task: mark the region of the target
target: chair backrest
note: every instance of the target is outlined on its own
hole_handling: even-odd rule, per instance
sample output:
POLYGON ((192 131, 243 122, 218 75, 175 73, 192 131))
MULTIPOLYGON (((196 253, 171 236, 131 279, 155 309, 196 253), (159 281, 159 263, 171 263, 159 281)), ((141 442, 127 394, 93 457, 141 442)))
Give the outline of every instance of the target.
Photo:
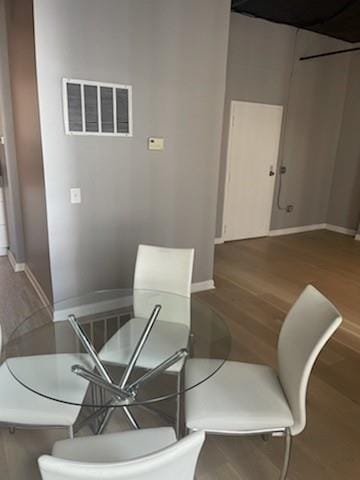
POLYGON ((38 461, 41 474, 43 480, 163 480, 168 480, 172 478, 178 480, 193 480, 199 454, 205 438, 205 432, 196 432, 186 437, 173 445, 148 456, 125 462, 115 463, 87 463, 70 461, 47 455, 41 456, 38 461))
POLYGON ((191 288, 194 253, 194 249, 178 249, 144 245, 139 245, 135 269, 134 282, 134 315, 139 317, 148 318, 155 304, 159 303, 162 307, 158 319, 170 322, 183 324, 190 329, 190 304, 191 288))
POLYGON ((190 297, 191 293, 191 286, 194 255, 194 249, 179 249, 145 245, 139 245, 137 255, 134 279, 134 289, 154 290, 176 294, 182 296, 190 297))
POLYGON ((341 324, 342 318, 340 314, 333 304, 316 289, 312 285, 308 285, 292 307, 286 317, 281 330, 278 343, 278 361, 279 377, 294 418, 294 424, 291 430, 293 435, 300 433, 306 425, 306 395, 308 382, 312 368, 321 350, 332 335, 341 324))

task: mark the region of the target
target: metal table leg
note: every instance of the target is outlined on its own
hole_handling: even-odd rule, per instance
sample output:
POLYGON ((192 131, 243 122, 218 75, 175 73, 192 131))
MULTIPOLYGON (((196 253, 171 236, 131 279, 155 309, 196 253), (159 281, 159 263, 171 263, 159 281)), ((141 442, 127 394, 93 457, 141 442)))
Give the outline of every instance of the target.
MULTIPOLYGON (((113 384, 112 380, 110 376, 105 367, 98 356, 96 351, 84 330, 78 322, 75 316, 71 314, 68 318, 71 325, 82 344, 94 362, 97 369, 99 373, 109 384, 113 384)), ((104 429, 108 422, 110 418, 109 411, 113 409, 110 406, 105 416, 98 429, 98 432, 101 433, 104 429)), ((125 407, 124 411, 128 419, 133 427, 139 428, 135 420, 132 415, 125 407)))
MULTIPOLYGON (((161 305, 156 305, 153 310, 149 319, 129 361, 119 384, 115 384, 97 354, 90 340, 74 315, 69 315, 69 321, 82 344, 94 362, 96 368, 100 375, 94 373, 79 365, 74 365, 71 370, 76 374, 86 379, 94 385, 108 391, 113 395, 113 399, 105 406, 94 412, 85 421, 93 418, 95 419, 104 414, 98 425, 96 433, 99 434, 103 433, 118 403, 128 400, 134 399, 140 387, 165 371, 171 366, 188 355, 188 350, 185 348, 179 350, 155 367, 147 372, 134 382, 129 385, 127 384, 135 367, 138 359, 159 314, 161 309, 161 305)), ((180 436, 181 402, 180 394, 182 378, 182 371, 178 375, 177 389, 177 431, 180 436)), ((120 405, 131 426, 135 429, 140 429, 128 405, 120 405)))

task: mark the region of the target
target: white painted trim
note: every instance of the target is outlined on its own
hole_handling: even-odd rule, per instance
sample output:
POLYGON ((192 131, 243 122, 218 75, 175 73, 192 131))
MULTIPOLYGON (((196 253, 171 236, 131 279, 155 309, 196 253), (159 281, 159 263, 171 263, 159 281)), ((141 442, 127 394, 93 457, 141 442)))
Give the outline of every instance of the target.
POLYGON ((6 247, 0 247, 0 256, 7 256, 8 254, 8 248, 6 247))
POLYGON ((43 306, 49 306, 50 304, 49 300, 35 276, 28 266, 28 265, 25 264, 25 268, 24 270, 27 277, 37 294, 43 306))
POLYGON ((346 235, 350 235, 355 236, 356 232, 356 230, 343 227, 335 225, 330 224, 326 224, 326 229, 332 231, 344 234, 346 235))
MULTIPOLYGON (((130 306, 133 300, 132 296, 127 296, 114 299, 104 300, 98 302, 94 301, 87 303, 77 304, 77 299, 71 299, 56 305, 53 314, 53 321, 62 321, 67 320, 68 315, 71 313, 79 317, 86 315, 94 314, 130 306)), ((191 289, 192 293, 213 289, 215 288, 213 279, 203 282, 193 283, 191 289)))
POLYGON ((216 245, 225 243, 224 242, 224 238, 222 237, 216 237, 214 241, 215 246, 216 245))
POLYGON ((9 248, 7 252, 8 259, 15 272, 21 272, 25 270, 25 263, 20 263, 16 262, 16 260, 9 248))
POLYGON ((355 230, 331 224, 324 223, 322 224, 315 224, 296 227, 292 227, 283 229, 275 229, 270 231, 269 236, 275 236, 292 234, 324 229, 327 230, 332 231, 343 234, 348 235, 354 236, 356 232, 355 230))
POLYGON ((207 281, 193 283, 191 287, 191 292, 194 293, 202 291, 214 289, 215 287, 214 280, 209 280, 207 281))
POLYGON ((360 234, 358 234, 355 236, 355 240, 360 241, 360 234))
POLYGON ((55 305, 55 309, 53 313, 53 321, 62 321, 67 320, 69 314, 73 314, 78 317, 110 311, 126 307, 131 306, 133 300, 132 296, 126 296, 118 298, 109 300, 104 300, 97 302, 77 304, 71 299, 68 301, 60 302, 59 304, 55 305))
POLYGON ((317 224, 286 228, 282 229, 278 229, 270 230, 269 235, 270 236, 276 236, 292 234, 323 229, 326 229, 326 224, 324 223, 322 224, 317 224))
POLYGON ((230 115, 228 127, 227 149, 226 156, 225 175, 224 192, 223 207, 222 218, 222 222, 221 229, 222 237, 225 237, 226 232, 225 229, 227 219, 226 219, 228 207, 228 188, 230 172, 230 154, 232 146, 232 131, 233 123, 234 109, 235 101, 231 99, 230 110, 230 115))

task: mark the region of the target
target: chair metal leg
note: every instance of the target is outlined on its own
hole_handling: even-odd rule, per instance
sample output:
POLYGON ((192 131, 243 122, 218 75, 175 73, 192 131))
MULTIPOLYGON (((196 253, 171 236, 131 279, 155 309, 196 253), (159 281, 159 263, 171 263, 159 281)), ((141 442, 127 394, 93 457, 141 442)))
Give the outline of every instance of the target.
POLYGON ((9 427, 9 433, 11 434, 15 434, 15 427, 9 427))
POLYGON ((291 434, 290 429, 287 428, 285 434, 285 442, 284 459, 282 469, 280 475, 279 480, 286 480, 289 467, 291 451, 292 438, 291 434))
POLYGON ((181 437, 181 419, 182 401, 181 388, 182 384, 181 371, 177 374, 177 386, 176 407, 176 434, 178 439, 182 438, 181 437))
POLYGON ((74 430, 72 425, 68 427, 68 430, 69 438, 72 439, 74 438, 74 430))

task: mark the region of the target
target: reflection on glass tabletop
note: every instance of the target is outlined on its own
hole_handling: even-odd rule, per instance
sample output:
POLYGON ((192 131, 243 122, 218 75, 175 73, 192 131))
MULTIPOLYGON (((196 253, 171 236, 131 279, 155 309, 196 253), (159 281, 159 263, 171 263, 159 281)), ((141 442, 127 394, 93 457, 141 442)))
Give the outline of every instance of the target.
POLYGON ((231 344, 231 337, 225 322, 218 313, 196 298, 189 298, 164 292, 148 290, 110 290, 96 292, 57 303, 39 310, 24 320, 12 334, 4 350, 6 364, 16 380, 35 393, 60 402, 93 407, 119 407, 146 404, 174 397, 184 391, 184 382, 178 382, 188 358, 210 358, 208 370, 202 372, 200 378, 194 378, 188 388, 194 388, 215 374, 229 355, 231 344))

